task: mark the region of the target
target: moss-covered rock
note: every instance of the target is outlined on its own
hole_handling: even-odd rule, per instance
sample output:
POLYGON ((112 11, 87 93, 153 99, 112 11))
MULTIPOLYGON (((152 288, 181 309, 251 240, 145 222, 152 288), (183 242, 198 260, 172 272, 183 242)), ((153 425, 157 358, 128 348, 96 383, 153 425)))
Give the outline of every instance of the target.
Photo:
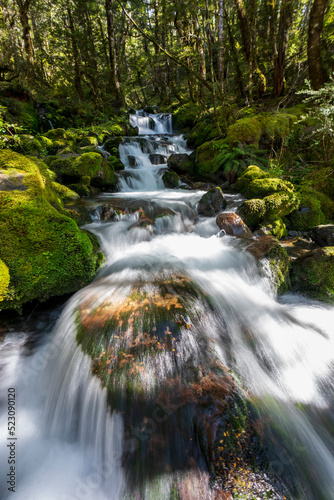
POLYGON ((251 199, 246 201, 242 203, 237 212, 247 225, 253 230, 259 226, 261 221, 263 221, 265 216, 266 210, 265 201, 261 199, 251 199))
POLYGON ((86 136, 79 144, 80 148, 81 147, 91 146, 94 147, 98 146, 98 138, 94 136, 86 136))
POLYGON ((282 192, 293 193, 294 187, 291 183, 278 178, 258 178, 251 181, 248 185, 245 192, 247 198, 263 198, 267 196, 278 192, 282 192))
POLYGON ((194 164, 192 160, 188 154, 182 153, 184 154, 173 154, 168 157, 167 164, 169 169, 174 171, 175 172, 180 175, 184 174, 188 174, 192 176, 194 172, 194 164))
POLYGON ((307 231, 320 224, 323 224, 326 220, 325 216, 322 210, 321 196, 314 189, 307 187, 302 187, 298 192, 300 200, 299 208, 288 215, 288 225, 289 229, 300 231, 307 231))
POLYGON ((122 136, 118 136, 116 137, 111 137, 107 139, 103 146, 106 151, 115 156, 117 156, 119 146, 123 140, 123 138, 122 136))
POLYGON ((266 224, 262 224, 260 227, 260 231, 261 230, 266 234, 271 235, 278 239, 278 240, 282 238, 287 236, 288 232, 288 231, 284 222, 282 219, 277 219, 275 220, 266 224))
POLYGON ((214 160, 219 153, 219 146, 224 144, 223 140, 219 140, 217 141, 212 141, 206 142, 196 149, 196 173, 200 179, 208 178, 214 174, 219 170, 219 164, 214 160))
POLYGON ((174 113, 172 118, 173 122, 173 128, 177 131, 183 132, 186 129, 192 129, 194 126, 199 114, 199 110, 197 106, 193 103, 187 103, 178 108, 174 113))
POLYGON ((187 144, 190 148, 195 149, 200 146, 206 142, 214 139, 219 136, 213 120, 209 119, 210 120, 205 120, 198 123, 195 126, 187 136, 186 135, 187 140, 187 144))
POLYGON ((70 189, 68 187, 53 181, 51 185, 55 192, 59 195, 61 199, 66 200, 71 200, 76 199, 79 197, 77 193, 70 189))
POLYGON ((91 180, 91 184, 96 187, 103 188, 112 188, 116 186, 117 180, 112 164, 105 159, 98 153, 85 153, 79 156, 75 156, 68 158, 57 158, 50 162, 50 169, 56 173, 59 181, 65 184, 74 184, 79 183, 82 177, 90 176, 91 180))
POLYGON ((258 166, 254 165, 250 165, 238 179, 236 183, 236 188, 238 192, 244 193, 251 182, 257 179, 263 179, 269 177, 268 173, 259 168, 258 166))
POLYGON ((251 144, 264 148, 280 147, 284 138, 288 136, 294 123, 296 120, 296 116, 284 113, 277 113, 273 114, 263 114, 241 119, 227 129, 227 139, 231 147, 232 146, 240 143, 244 145, 251 144))
POLYGON ((107 159, 107 161, 111 164, 112 168, 116 171, 122 170, 124 169, 124 165, 120 159, 119 158, 112 155, 110 155, 107 159))
POLYGON ((217 214, 226 208, 227 202, 220 187, 215 187, 210 189, 207 193, 203 195, 198 204, 197 210, 199 215, 207 216, 208 217, 213 216, 217 214))
POLYGON ((309 297, 333 303, 334 301, 334 247, 324 247, 309 252, 295 260, 292 264, 291 281, 293 289, 302 293, 309 297))
POLYGON ((289 289, 291 285, 290 278, 290 273, 291 263, 287 251, 278 244, 277 244, 267 253, 265 257, 269 262, 272 278, 272 282, 274 285, 275 289, 278 294, 282 294, 286 293, 289 289))
POLYGON ((178 174, 174 172, 167 171, 163 174, 162 178, 162 182, 163 181, 166 188, 170 188, 172 189, 178 186, 179 184, 179 179, 180 181, 178 174))
POLYGON ((9 269, 10 279, 8 293, 0 305, 0 309, 13 308, 20 309, 22 304, 33 299, 44 300, 51 296, 72 292, 91 281, 96 271, 97 261, 90 238, 79 229, 74 221, 65 216, 60 197, 54 189, 46 167, 41 161, 30 159, 10 151, 2 151, 0 155, 0 171, 21 173, 25 176, 23 182, 27 189, 23 191, 0 191, 0 236, 1 242, 0 257, 9 269))
POLYGON ((0 259, 0 302, 2 302, 3 301, 10 282, 10 277, 8 268, 4 262, 0 259))
POLYGON ((45 133, 44 136, 53 141, 65 141, 67 138, 68 140, 68 135, 65 129, 61 128, 56 128, 58 129, 52 129, 45 133))

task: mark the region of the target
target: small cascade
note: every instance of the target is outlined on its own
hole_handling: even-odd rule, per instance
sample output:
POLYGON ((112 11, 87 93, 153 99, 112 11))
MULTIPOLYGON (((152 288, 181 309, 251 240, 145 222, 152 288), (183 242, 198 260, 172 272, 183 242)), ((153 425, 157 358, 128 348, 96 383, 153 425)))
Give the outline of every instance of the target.
POLYGON ((120 158, 125 167, 125 170, 119 180, 119 188, 121 192, 134 191, 155 191, 164 189, 162 177, 167 168, 167 158, 174 153, 182 153, 189 152, 185 141, 182 136, 172 136, 172 114, 162 113, 156 115, 146 113, 143 111, 138 111, 130 116, 130 122, 132 126, 138 127, 139 133, 139 137, 126 137, 119 147, 120 158))

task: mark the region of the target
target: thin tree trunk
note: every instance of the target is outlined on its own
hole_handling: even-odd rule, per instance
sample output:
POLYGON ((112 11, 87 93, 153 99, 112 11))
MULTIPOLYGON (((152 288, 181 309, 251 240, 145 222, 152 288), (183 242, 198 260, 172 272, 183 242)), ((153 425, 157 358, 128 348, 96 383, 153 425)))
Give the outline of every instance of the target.
POLYGON ((284 91, 284 75, 285 71, 286 55, 288 47, 289 37, 289 33, 292 22, 293 10, 293 0, 282 0, 281 6, 279 26, 278 35, 278 39, 275 45, 274 52, 274 97, 278 98, 282 96, 284 91))
POLYGON ((115 99, 114 103, 116 107, 121 107, 125 102, 123 94, 119 77, 119 72, 118 57, 116 47, 116 35, 114 27, 114 20, 112 6, 112 0, 105 0, 105 6, 107 18, 109 52, 111 75, 112 90, 115 95, 115 99))
POLYGON ((72 49, 73 53, 74 65, 74 69, 75 75, 74 80, 74 84, 77 95, 82 99, 83 97, 83 92, 81 82, 80 68, 79 57, 79 53, 75 36, 75 31, 72 13, 70 9, 71 8, 67 8, 68 17, 69 21, 69 26, 71 34, 72 49))
POLYGON ((16 0, 19 10, 20 20, 23 32, 23 38, 25 50, 29 66, 29 71, 33 72, 34 60, 34 54, 32 42, 31 37, 31 28, 29 22, 29 18, 28 14, 30 5, 32 0, 16 0))
POLYGON ((235 72, 236 76, 235 75, 236 86, 238 87, 240 96, 245 98, 245 94, 242 75, 240 67, 234 38, 232 33, 226 8, 224 6, 224 16, 226 21, 226 25, 229 37, 229 41, 230 43, 233 60, 235 68, 235 72))
POLYGON ((224 54, 223 37, 224 33, 223 28, 224 4, 224 0, 219 0, 218 3, 218 76, 218 84, 222 93, 224 89, 224 54))
POLYGON ((327 78, 321 55, 321 35, 323 28, 323 24, 325 12, 329 4, 329 0, 314 0, 310 14, 308 34, 307 54, 308 60, 308 67, 310 80, 313 88, 317 90, 323 86, 327 78))

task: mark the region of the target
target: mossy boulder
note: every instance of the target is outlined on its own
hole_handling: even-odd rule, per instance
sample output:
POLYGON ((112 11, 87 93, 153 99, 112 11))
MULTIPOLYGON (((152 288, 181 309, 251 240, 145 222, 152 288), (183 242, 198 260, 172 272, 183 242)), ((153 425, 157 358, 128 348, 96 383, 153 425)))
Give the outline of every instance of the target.
POLYGON ((53 181, 51 184, 54 191, 59 195, 61 199, 66 200, 73 200, 78 198, 79 197, 77 193, 70 189, 68 187, 53 181))
POLYGON ((292 264, 291 281, 293 290, 298 291, 311 298, 321 300, 332 303, 334 303, 334 246, 320 248, 309 252, 296 259, 292 264))
POLYGON ((321 196, 314 189, 307 187, 302 187, 299 191, 300 204, 297 210, 294 211, 288 215, 288 225, 289 229, 300 231, 307 231, 320 224, 322 224, 327 220, 322 210, 321 196))
POLYGON ((111 155, 107 158, 107 160, 115 171, 119 171, 124 169, 124 165, 121 160, 118 157, 111 155))
POLYGON ((219 163, 216 162, 215 157, 220 153, 219 146, 224 144, 223 140, 219 140, 213 141, 206 142, 196 149, 196 166, 195 168, 197 176, 201 179, 211 178, 220 168, 219 163))
POLYGON ((87 136, 79 143, 79 147, 84 147, 89 146, 94 147, 98 146, 98 138, 94 136, 87 136))
POLYGON ((52 129, 45 133, 44 136, 53 141, 65 141, 67 138, 68 140, 68 135, 65 129, 61 128, 56 128, 58 129, 52 129))
POLYGON ((1 242, 0 257, 9 269, 10 281, 7 295, 1 303, 0 309, 14 308, 19 310, 24 303, 34 299, 44 300, 49 297, 74 292, 91 281, 95 274, 98 260, 89 237, 77 227, 76 223, 64 214, 60 197, 53 187, 45 165, 39 160, 34 161, 19 154, 4 150, 0 155, 0 172, 21 172, 24 176, 23 184, 28 188, 23 191, 0 191, 0 236, 1 242))
POLYGON ((118 148, 121 143, 122 143, 123 139, 123 137, 122 136, 118 136, 116 137, 111 137, 107 139, 103 146, 106 151, 115 156, 118 156, 114 154, 117 153, 118 153, 118 148))
POLYGON ((167 164, 169 169, 175 172, 180 175, 184 174, 188 174, 192 176, 194 173, 194 164, 192 160, 188 154, 184 153, 182 154, 173 154, 168 157, 167 164))
POLYGON ((264 233, 273 236, 279 240, 280 239, 287 236, 288 232, 286 225, 282 219, 276 219, 276 220, 269 222, 265 225, 260 225, 260 230, 264 233))
POLYGON ((54 159, 50 164, 50 169, 56 173, 59 181, 65 184, 74 184, 79 183, 82 177, 89 176, 91 179, 91 184, 96 187, 101 188, 114 188, 118 182, 112 164, 105 159, 98 153, 93 153, 91 152, 65 159, 59 158, 54 159))
POLYGON ((227 133, 227 139, 230 146, 234 146, 240 143, 244 145, 253 144, 264 149, 277 148, 281 146, 284 138, 288 136, 296 120, 296 116, 285 113, 265 114, 263 114, 245 118, 239 120, 228 128, 227 133))
POLYGON ((257 179, 261 179, 268 178, 269 174, 258 167, 258 166, 254 165, 250 165, 238 179, 237 178, 236 185, 236 190, 244 194, 247 189, 249 184, 253 181, 257 179))
POLYGON ((334 246, 334 224, 327 224, 325 225, 321 225, 313 227, 311 234, 312 240, 316 242, 319 245, 323 247, 326 246, 334 246))
POLYGON ((248 185, 246 189, 245 194, 248 198, 263 198, 267 196, 275 193, 282 192, 293 193, 294 187, 290 182, 277 178, 258 178, 251 181, 248 185))
POLYGON ((162 178, 162 182, 163 181, 166 188, 170 188, 171 189, 176 188, 179 184, 179 179, 180 181, 178 174, 174 172, 167 171, 163 174, 162 178))
POLYGON ((227 202, 220 187, 215 187, 210 189, 207 193, 203 195, 198 204, 197 210, 199 215, 201 215, 209 217, 213 216, 217 214, 226 208, 227 202))
POLYGON ((8 268, 4 262, 0 259, 0 302, 2 302, 3 301, 7 291, 10 281, 10 277, 8 268))
POLYGON ((185 131, 187 129, 192 129, 194 126, 200 112, 198 107, 193 103, 187 103, 178 108, 174 113, 172 118, 173 122, 173 126, 174 130, 181 132, 185 131))
POLYGON ((190 148, 195 149, 200 146, 206 142, 214 139, 219 136, 213 120, 204 120, 196 124, 189 134, 186 136, 187 140, 187 144, 190 148))

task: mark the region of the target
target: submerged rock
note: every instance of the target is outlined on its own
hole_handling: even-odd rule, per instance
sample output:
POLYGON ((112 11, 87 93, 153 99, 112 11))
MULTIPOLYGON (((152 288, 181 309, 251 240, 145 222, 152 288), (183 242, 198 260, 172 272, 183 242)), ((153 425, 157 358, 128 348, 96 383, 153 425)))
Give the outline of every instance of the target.
POLYGON ((309 252, 296 259, 292 264, 291 280, 292 286, 295 291, 299 291, 311 298, 321 300, 332 303, 334 302, 334 246, 329 246, 316 249, 309 252))
POLYGON ((215 215, 219 212, 225 209, 227 205, 227 202, 220 187, 214 187, 208 191, 205 195, 203 195, 199 202, 198 207, 198 214, 209 217, 215 215))
POLYGON ((177 173, 173 172, 167 171, 163 174, 162 178, 162 182, 163 181, 166 188, 170 188, 172 189, 178 186, 179 184, 180 179, 177 173))
POLYGON ((218 215, 216 219, 216 223, 219 229, 223 230, 229 235, 238 237, 243 238, 252 238, 252 232, 248 227, 238 215, 232 212, 232 213, 225 212, 218 215))

